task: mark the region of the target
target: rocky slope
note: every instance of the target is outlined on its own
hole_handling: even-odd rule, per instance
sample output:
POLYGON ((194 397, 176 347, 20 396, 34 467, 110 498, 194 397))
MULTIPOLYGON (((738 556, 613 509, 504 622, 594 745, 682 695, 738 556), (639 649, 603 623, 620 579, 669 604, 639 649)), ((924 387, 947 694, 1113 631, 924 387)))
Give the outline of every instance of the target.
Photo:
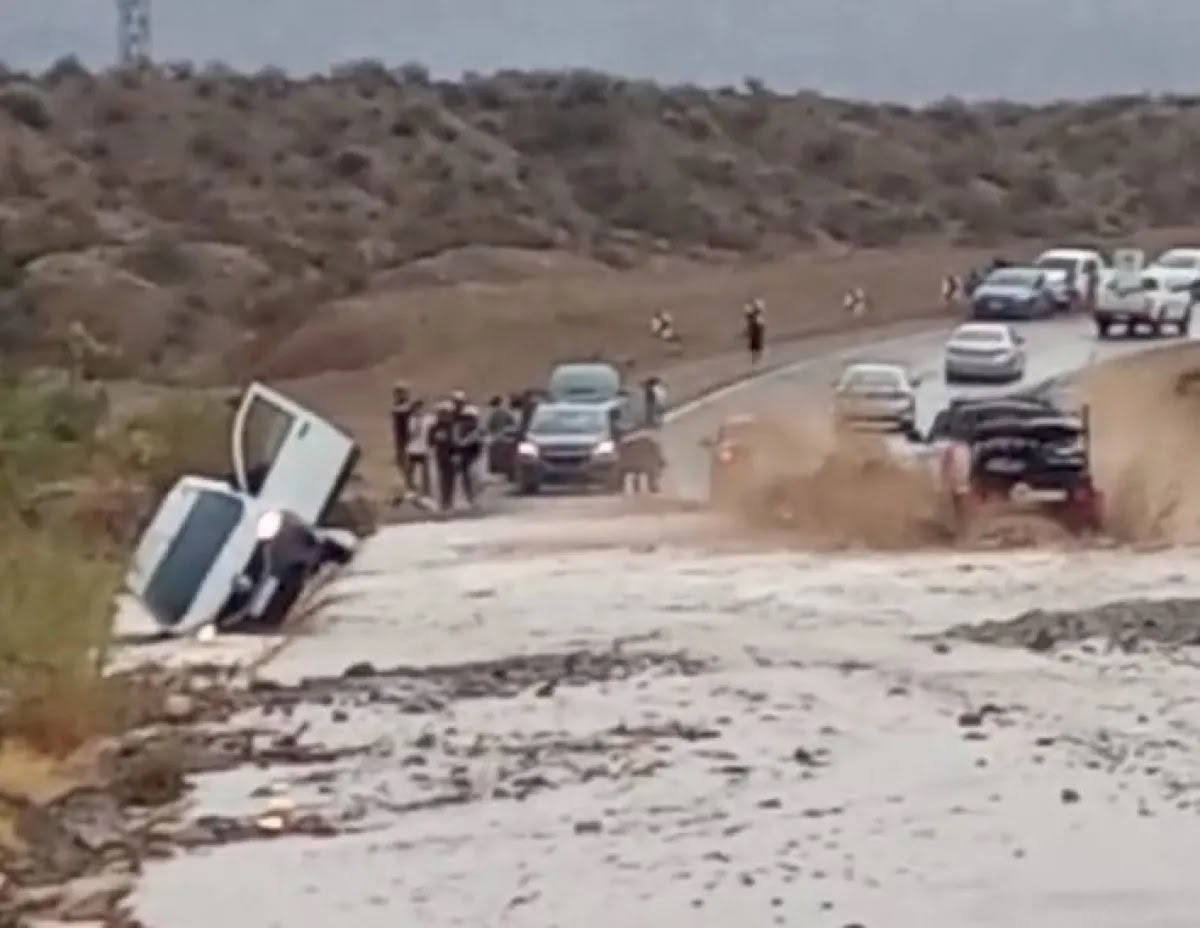
POLYGON ((275 71, 243 76, 219 68, 93 75, 68 60, 41 76, 7 74, 0 79, 0 283, 6 304, 0 334, 7 351, 60 348, 71 322, 81 320, 94 342, 78 337, 94 363, 141 373, 151 366, 178 372, 199 354, 233 359, 248 334, 297 328, 315 306, 372 289, 402 289, 412 283, 395 269, 466 244, 568 250, 622 268, 664 251, 699 257, 785 251, 816 242, 885 247, 915 237, 981 244, 1037 235, 1103 238, 1135 228, 1188 224, 1200 201, 1200 119, 1193 99, 1124 98, 1040 107, 948 103, 921 110, 776 94, 754 83, 739 89, 667 88, 590 73, 505 73, 456 83, 433 81, 417 66, 392 72, 372 63, 348 65, 324 77, 296 82, 275 71))

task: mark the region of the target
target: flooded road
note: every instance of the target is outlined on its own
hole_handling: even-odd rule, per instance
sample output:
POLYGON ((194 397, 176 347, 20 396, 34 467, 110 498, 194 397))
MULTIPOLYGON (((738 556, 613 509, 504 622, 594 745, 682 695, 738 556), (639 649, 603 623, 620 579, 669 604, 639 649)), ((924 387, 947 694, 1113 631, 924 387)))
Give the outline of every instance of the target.
MULTIPOLYGON (((287 644, 264 669, 281 687, 274 709, 260 709, 263 725, 301 726, 321 741, 365 746, 353 762, 215 775, 201 779, 195 810, 227 815, 262 807, 264 787, 283 783, 300 808, 321 808, 352 832, 321 838, 267 837, 149 865, 136 901, 147 925, 314 925, 349 919, 357 926, 394 925, 727 925, 732 918, 763 925, 1156 926, 1191 925, 1199 898, 1188 862, 1199 847, 1194 669, 1178 651, 1161 653, 1135 602, 1121 621, 1141 628, 1140 639, 1032 640, 992 630, 989 644, 917 636, 1038 608, 1089 609, 1113 598, 1200 598, 1200 566, 1189 551, 1142 555, 1107 550, 873 555, 804 553, 736 538, 704 516, 680 514, 594 518, 589 503, 548 513, 385 530, 329 593, 336 636, 314 631, 287 644)), ((1191 628, 1186 602, 1171 621, 1191 628)))

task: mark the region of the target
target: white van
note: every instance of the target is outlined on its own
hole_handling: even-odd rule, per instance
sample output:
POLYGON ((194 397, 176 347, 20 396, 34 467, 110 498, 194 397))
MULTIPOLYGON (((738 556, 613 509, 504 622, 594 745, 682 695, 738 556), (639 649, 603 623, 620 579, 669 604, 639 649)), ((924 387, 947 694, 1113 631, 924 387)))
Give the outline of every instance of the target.
POLYGON ((139 540, 125 580, 126 589, 140 600, 164 633, 187 634, 214 622, 220 627, 273 627, 281 623, 315 569, 325 560, 348 561, 357 541, 351 533, 319 528, 347 482, 361 450, 349 436, 314 413, 264 385, 254 383, 244 393, 234 420, 231 439, 232 471, 227 481, 191 475, 181 477, 167 494, 139 540))

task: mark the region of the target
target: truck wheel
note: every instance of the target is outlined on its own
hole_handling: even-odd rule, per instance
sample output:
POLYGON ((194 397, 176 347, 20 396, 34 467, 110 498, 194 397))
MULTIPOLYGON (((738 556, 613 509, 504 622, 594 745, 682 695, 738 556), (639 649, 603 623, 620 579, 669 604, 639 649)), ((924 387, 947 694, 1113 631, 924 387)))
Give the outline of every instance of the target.
POLYGON ((537 495, 540 490, 540 484, 537 480, 521 479, 518 484, 518 491, 520 495, 527 496, 537 495))
POLYGON ((1185 312, 1183 316, 1179 321, 1177 328, 1179 337, 1184 338, 1188 337, 1190 333, 1191 323, 1191 311, 1190 309, 1185 312))
POLYGON ((1096 323, 1097 336, 1101 339, 1105 339, 1109 337, 1110 331, 1110 324, 1108 320, 1097 318, 1096 323))

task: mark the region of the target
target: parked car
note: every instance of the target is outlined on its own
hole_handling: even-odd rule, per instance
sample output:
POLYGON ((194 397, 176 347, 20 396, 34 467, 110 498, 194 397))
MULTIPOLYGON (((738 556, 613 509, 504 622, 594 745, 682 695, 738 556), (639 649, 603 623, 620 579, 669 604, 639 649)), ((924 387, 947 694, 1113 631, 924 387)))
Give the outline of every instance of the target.
POLYGON ((1145 273, 1155 276, 1166 289, 1185 289, 1200 281, 1200 247, 1194 246, 1173 247, 1163 252, 1144 268, 1145 273))
POLYGON ((1113 270, 1103 254, 1096 249, 1063 247, 1044 251, 1035 261, 1034 266, 1047 275, 1047 285, 1054 294, 1056 305, 1062 311, 1074 304, 1083 292, 1083 287, 1090 269, 1094 268, 1097 272, 1099 285, 1104 287, 1113 270))
POLYGON ((975 289, 971 298, 972 316, 976 319, 1028 319, 1043 318, 1054 314, 1059 305, 1059 295, 1049 285, 1047 272, 1037 268, 1003 268, 991 272, 975 289))
POLYGON ((947 343, 944 366, 945 379, 948 384, 958 381, 1015 381, 1024 378, 1026 364, 1025 339, 1009 325, 998 323, 967 323, 958 327, 947 343))
POLYGON ((614 403, 547 402, 538 406, 517 449, 514 476, 518 491, 524 494, 537 494, 546 483, 581 487, 598 486, 610 492, 619 492, 622 488, 619 434, 614 428, 614 403))
POLYGON ((879 427, 900 431, 909 436, 915 435, 916 403, 916 390, 921 380, 899 364, 870 362, 848 364, 835 384, 834 410, 839 422, 858 427, 879 427))
POLYGON ((1099 293, 1094 317, 1098 338, 1110 338, 1114 328, 1123 328, 1125 336, 1131 337, 1141 331, 1151 335, 1160 335, 1171 329, 1178 337, 1185 337, 1189 333, 1195 297, 1193 283, 1175 277, 1176 283, 1173 287, 1169 285, 1170 276, 1164 277, 1148 268, 1138 276, 1113 278, 1099 293))
POLYGON ((353 472, 360 450, 349 436, 311 411, 261 384, 252 384, 244 393, 233 422, 231 441, 232 470, 227 480, 190 475, 181 476, 164 498, 137 543, 125 580, 126 591, 137 597, 165 634, 186 634, 213 623, 222 628, 273 627, 281 623, 316 569, 329 561, 344 562, 352 556, 357 540, 351 532, 321 527, 353 472))

